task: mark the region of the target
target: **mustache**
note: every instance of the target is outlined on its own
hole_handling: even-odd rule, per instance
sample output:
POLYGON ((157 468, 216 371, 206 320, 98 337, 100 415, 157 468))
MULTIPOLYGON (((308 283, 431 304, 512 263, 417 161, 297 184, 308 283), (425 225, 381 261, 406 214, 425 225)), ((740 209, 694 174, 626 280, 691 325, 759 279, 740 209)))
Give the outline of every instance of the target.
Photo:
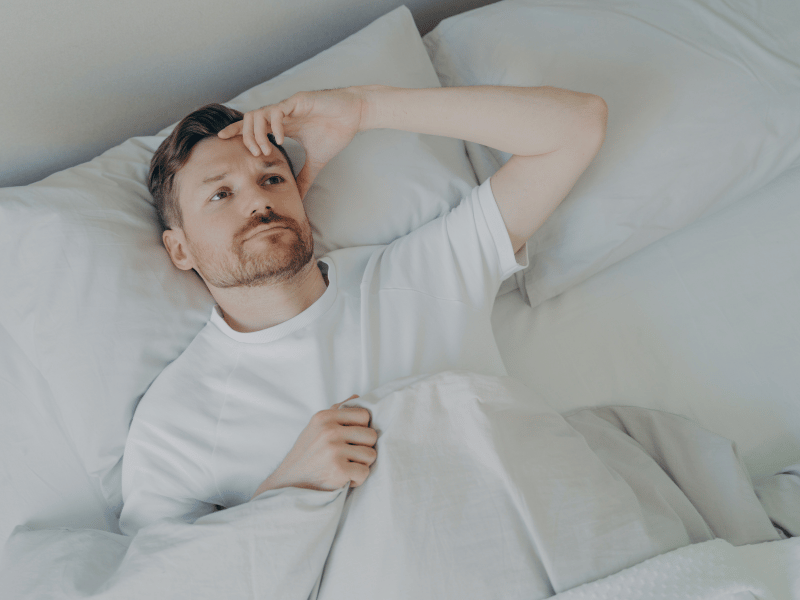
POLYGON ((237 236, 238 239, 243 240, 247 237, 250 232, 260 226, 275 223, 279 223, 291 229, 294 229, 295 221, 291 218, 278 215, 271 211, 270 211, 265 214, 259 214, 252 216, 239 232, 237 236))

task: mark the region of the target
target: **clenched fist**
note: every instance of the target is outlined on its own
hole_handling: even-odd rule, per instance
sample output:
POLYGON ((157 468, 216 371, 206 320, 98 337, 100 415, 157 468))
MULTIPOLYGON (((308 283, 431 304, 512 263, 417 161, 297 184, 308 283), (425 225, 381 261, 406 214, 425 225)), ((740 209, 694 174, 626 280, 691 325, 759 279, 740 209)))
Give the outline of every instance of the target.
MULTIPOLYGON (((267 490, 288 487, 295 487, 325 491, 336 490, 349 483, 354 487, 361 485, 369 474, 369 469, 376 459, 377 454, 374 448, 378 435, 369 425, 371 415, 367 409, 359 407, 340 407, 345 401, 315 414, 302 432, 291 450, 277 469, 265 480, 254 494, 253 498, 267 490)), ((359 396, 353 395, 349 400, 359 396)))

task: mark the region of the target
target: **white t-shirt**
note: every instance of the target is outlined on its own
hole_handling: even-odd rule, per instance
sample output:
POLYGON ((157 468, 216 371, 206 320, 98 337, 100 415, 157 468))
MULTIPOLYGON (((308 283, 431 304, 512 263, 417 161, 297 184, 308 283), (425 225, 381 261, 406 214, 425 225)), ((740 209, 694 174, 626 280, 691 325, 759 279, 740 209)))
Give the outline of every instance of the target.
POLYGON ((214 504, 229 507, 248 501, 264 479, 278 467, 314 414, 355 394, 362 395, 396 378, 461 368, 488 375, 507 375, 491 328, 491 310, 501 281, 528 265, 526 246, 515 255, 488 179, 450 212, 386 246, 358 247, 333 251, 318 262, 330 281, 326 291, 310 308, 282 324, 253 333, 239 333, 230 328, 214 307, 209 321, 184 352, 159 375, 137 406, 123 456, 121 531, 130 535, 158 518, 171 517, 192 521, 215 510, 214 504))

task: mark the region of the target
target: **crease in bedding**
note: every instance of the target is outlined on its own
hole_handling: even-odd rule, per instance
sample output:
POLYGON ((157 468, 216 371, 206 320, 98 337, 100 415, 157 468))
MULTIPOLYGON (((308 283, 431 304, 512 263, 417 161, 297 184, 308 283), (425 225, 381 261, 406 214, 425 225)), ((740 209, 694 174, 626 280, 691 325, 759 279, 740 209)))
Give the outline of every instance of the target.
MULTIPOLYGON (((133 538, 91 530, 34 530, 19 526, 6 545, 0 567, 0 587, 18 598, 110 599, 158 596, 168 591, 170 598, 258 597, 263 595, 304 600, 434 598, 546 598, 601 581, 631 568, 647 574, 646 560, 672 566, 713 548, 704 560, 754 544, 767 547, 786 542, 771 523, 732 444, 684 418, 649 409, 618 407, 580 410, 563 417, 514 378, 479 375, 461 370, 396 380, 346 404, 366 406, 379 433, 377 459, 366 482, 358 488, 322 492, 292 488, 267 492, 250 502, 207 515, 192 524, 169 518, 145 527, 133 538)), ((691 598, 715 598, 727 593, 759 591, 745 575, 710 586, 701 581, 691 598)), ((674 578, 649 578, 653 599, 678 590, 682 571, 673 569, 674 578)), ((778 505, 796 512, 800 494, 791 488, 778 505)))

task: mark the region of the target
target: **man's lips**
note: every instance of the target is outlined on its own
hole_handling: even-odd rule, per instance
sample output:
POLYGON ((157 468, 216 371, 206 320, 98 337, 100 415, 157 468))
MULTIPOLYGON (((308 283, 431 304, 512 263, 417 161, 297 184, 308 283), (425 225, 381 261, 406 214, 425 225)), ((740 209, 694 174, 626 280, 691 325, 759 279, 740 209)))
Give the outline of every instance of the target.
POLYGON ((280 224, 270 224, 272 225, 259 226, 245 238, 245 242, 259 234, 276 229, 289 229, 285 226, 280 224))

